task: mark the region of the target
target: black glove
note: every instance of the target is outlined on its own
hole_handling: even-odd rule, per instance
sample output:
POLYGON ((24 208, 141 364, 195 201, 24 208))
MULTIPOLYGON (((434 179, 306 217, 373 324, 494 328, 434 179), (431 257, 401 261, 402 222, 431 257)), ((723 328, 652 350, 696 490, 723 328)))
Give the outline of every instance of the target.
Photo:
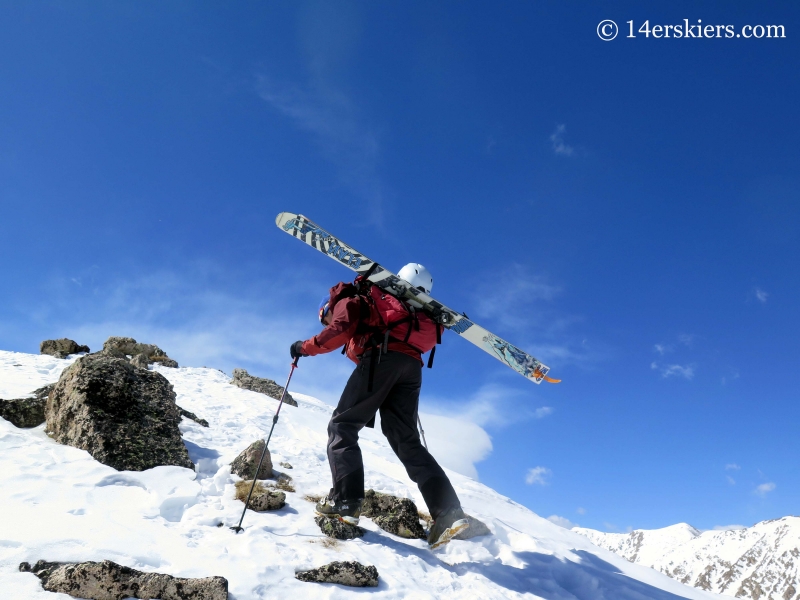
POLYGON ((290 347, 290 352, 291 358, 296 359, 300 357, 308 356, 302 352, 302 348, 303 340, 298 341, 293 343, 290 347))

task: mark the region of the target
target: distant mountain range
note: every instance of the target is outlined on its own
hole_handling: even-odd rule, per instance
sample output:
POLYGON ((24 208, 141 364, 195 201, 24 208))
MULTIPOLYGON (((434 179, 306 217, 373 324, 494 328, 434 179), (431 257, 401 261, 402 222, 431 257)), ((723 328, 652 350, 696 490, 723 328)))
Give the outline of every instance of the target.
POLYGON ((800 583, 798 577, 800 566, 800 517, 791 516, 774 520, 764 521, 745 529, 700 531, 685 523, 655 530, 636 530, 626 534, 602 532, 577 526, 572 530, 585 536, 598 546, 609 550, 635 563, 650 567, 688 585, 716 593, 755 600, 800 600, 800 583))

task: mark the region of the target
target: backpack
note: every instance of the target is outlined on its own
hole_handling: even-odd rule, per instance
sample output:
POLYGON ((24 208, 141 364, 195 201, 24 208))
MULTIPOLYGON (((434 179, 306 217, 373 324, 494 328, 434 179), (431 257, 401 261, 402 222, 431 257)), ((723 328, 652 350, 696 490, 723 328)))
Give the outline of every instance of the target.
MULTIPOLYGON (((442 327, 423 309, 418 310, 361 276, 357 276, 354 283, 338 283, 331 291, 331 300, 336 301, 343 298, 358 297, 361 309, 360 320, 353 339, 359 338, 364 353, 370 350, 373 359, 370 368, 368 390, 372 391, 374 370, 376 363, 380 362, 380 355, 388 352, 388 342, 393 341, 407 344, 422 354, 430 351, 427 367, 432 369, 436 346, 441 343, 442 327)), ((343 354, 347 352, 347 344, 342 350, 343 354)))

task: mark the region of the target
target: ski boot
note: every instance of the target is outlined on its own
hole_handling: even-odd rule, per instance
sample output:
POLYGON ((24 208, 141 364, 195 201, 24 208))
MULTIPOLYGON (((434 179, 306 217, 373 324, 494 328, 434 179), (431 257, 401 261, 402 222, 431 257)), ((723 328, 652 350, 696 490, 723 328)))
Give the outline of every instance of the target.
POLYGON ((317 503, 315 507, 317 513, 322 516, 330 518, 335 518, 350 525, 358 525, 361 510, 361 506, 363 499, 358 499, 345 501, 336 499, 330 494, 317 503))
POLYGON ((455 536, 469 527, 469 523, 463 511, 459 506, 448 510, 441 514, 433 523, 429 531, 427 540, 430 548, 435 549, 446 544, 455 536))

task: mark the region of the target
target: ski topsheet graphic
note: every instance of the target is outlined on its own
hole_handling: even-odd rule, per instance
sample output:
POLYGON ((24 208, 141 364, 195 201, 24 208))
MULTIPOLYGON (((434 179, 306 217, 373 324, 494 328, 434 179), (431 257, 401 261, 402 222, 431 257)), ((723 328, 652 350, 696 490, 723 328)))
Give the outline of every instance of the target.
POLYGON ((369 281, 399 298, 417 303, 438 319, 445 327, 461 336, 535 383, 545 380, 555 383, 559 381, 547 377, 549 368, 527 353, 476 324, 466 317, 445 306, 346 244, 302 215, 282 211, 276 218, 277 226, 294 237, 362 275, 368 274, 369 281))

